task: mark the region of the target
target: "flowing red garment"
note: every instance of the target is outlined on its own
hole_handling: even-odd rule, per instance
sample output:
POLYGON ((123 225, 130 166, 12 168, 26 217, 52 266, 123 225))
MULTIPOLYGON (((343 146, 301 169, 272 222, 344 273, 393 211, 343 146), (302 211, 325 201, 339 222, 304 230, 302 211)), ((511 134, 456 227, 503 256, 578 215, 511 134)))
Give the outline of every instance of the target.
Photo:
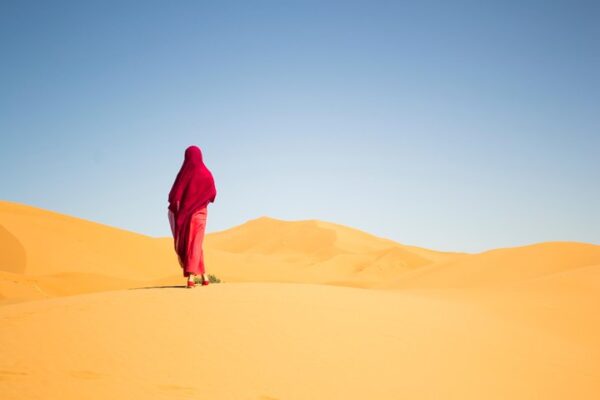
POLYGON ((207 214, 207 207, 210 202, 214 202, 216 195, 216 190, 212 174, 203 163, 201 150, 195 146, 189 146, 185 152, 185 159, 169 194, 169 214, 175 249, 182 267, 184 276, 204 273, 204 264, 202 246, 207 214))

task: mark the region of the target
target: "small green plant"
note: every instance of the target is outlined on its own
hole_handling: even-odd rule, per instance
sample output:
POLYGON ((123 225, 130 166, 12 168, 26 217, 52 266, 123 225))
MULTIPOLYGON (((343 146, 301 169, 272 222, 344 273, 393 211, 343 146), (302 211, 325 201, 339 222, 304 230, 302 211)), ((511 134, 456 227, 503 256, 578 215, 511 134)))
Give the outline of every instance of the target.
MULTIPOLYGON (((222 283, 222 281, 214 275, 212 274, 208 274, 208 278, 210 283, 222 283)), ((202 283, 202 279, 198 277, 195 277, 195 283, 200 284, 202 283)))

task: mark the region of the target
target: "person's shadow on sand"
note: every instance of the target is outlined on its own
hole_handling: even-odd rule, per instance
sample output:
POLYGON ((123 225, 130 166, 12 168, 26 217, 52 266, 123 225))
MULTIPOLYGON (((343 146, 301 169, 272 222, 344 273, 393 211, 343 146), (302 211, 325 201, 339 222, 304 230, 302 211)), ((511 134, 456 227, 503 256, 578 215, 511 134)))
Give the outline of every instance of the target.
POLYGON ((187 289, 187 286, 185 285, 168 285, 166 286, 155 286, 141 287, 131 288, 128 290, 152 289, 166 289, 170 288, 177 289, 187 289))

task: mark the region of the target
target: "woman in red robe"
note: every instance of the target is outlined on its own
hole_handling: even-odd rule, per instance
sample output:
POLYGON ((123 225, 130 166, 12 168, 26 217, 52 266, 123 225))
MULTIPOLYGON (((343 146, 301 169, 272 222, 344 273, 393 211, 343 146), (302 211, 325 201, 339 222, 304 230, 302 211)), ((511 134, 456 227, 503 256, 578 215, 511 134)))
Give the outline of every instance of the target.
POLYGON ((201 151, 197 146, 189 146, 185 152, 185 159, 169 194, 169 219, 174 239, 174 246, 184 275, 187 279, 187 288, 195 287, 195 275, 202 275, 202 285, 208 285, 209 281, 205 273, 204 257, 202 246, 206 224, 208 203, 214 202, 216 195, 216 190, 212 174, 204 164, 201 151))

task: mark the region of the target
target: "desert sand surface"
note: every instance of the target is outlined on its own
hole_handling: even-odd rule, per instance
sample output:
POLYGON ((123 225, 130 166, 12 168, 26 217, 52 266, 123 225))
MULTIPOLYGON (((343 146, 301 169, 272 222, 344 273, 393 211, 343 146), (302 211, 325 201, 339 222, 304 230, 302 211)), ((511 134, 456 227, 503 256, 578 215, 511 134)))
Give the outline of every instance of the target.
POLYGON ((548 314, 537 316, 535 303, 517 304, 530 318, 524 321, 506 317, 486 305, 448 297, 311 284, 269 283, 218 284, 191 290, 174 288, 126 290, 50 299, 0 307, 1 394, 4 399, 99 399, 114 398, 291 399, 371 398, 454 399, 595 399, 600 392, 598 333, 599 317, 593 312, 590 320, 576 314, 563 321, 588 329, 589 337, 573 329, 556 332, 545 325, 548 314))
POLYGON ((84 399, 175 398, 206 399, 401 399, 600 399, 600 245, 569 242, 540 243, 473 254, 441 252, 392 242, 351 228, 320 221, 282 221, 264 217, 206 237, 207 269, 225 282, 184 290, 170 239, 154 238, 17 203, 0 202, 0 399, 84 399))

